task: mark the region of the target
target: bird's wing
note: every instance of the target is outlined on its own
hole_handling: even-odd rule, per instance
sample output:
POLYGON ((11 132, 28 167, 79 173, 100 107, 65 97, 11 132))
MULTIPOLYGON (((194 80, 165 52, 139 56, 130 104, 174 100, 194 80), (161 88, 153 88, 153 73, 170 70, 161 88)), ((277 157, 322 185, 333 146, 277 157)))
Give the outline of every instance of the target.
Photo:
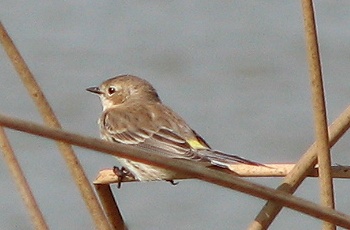
MULTIPOLYGON (((158 151, 165 154, 170 158, 177 158, 202 161, 208 161, 191 148, 191 145, 182 137, 172 129, 164 125, 156 124, 150 120, 150 116, 140 116, 136 118, 130 113, 126 113, 123 111, 114 110, 106 113, 100 120, 101 132, 101 136, 106 139, 120 143, 127 144, 137 145, 141 147, 158 151)), ((205 143, 203 138, 198 139, 198 143, 205 143)), ((192 135, 197 139, 197 134, 192 135)))
POLYGON ((238 163, 246 164, 250 165, 259 166, 264 166, 266 165, 257 162, 246 159, 236 155, 227 154, 216 150, 208 149, 204 149, 202 150, 198 150, 198 154, 210 160, 210 162, 214 165, 222 167, 226 167, 231 164, 238 163))
POLYGON ((239 163, 254 165, 263 165, 259 163, 245 159, 241 157, 220 152, 215 150, 211 150, 207 143, 195 132, 187 126, 186 127, 182 126, 183 129, 187 129, 187 138, 189 132, 191 133, 190 138, 185 139, 179 132, 174 130, 169 123, 164 121, 159 123, 153 119, 151 115, 143 114, 148 111, 144 109, 140 113, 146 116, 137 116, 139 113, 131 113, 128 111, 123 111, 115 110, 104 113, 106 114, 100 119, 101 133, 103 138, 120 143, 127 144, 136 145, 146 149, 151 149, 159 152, 170 158, 174 158, 192 160, 204 162, 209 162, 214 165, 222 167, 227 167, 228 164, 239 163))
POLYGON ((163 127, 156 132, 151 136, 143 142, 138 144, 139 146, 159 151, 163 153, 166 153, 168 157, 173 158, 187 159, 190 160, 202 161, 206 159, 197 154, 197 151, 193 151, 189 143, 184 139, 178 135, 173 132, 173 130, 163 127))

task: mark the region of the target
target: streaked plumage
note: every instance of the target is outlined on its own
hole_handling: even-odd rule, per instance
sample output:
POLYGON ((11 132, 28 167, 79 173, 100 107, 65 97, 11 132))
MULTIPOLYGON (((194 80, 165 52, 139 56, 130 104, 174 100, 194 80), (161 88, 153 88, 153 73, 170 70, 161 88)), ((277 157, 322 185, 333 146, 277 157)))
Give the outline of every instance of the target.
MULTIPOLYGON (((162 103, 155 89, 146 81, 140 78, 129 75, 122 75, 107 80, 98 87, 93 87, 86 89, 99 95, 103 106, 103 112, 99 122, 101 137, 106 140, 126 144, 137 145, 146 148, 151 148, 158 151, 171 159, 172 158, 184 159, 223 167, 229 164, 236 162, 253 165, 259 165, 261 164, 239 157, 223 153, 210 149, 209 145, 193 130, 189 126, 180 116, 162 103)), ((125 159, 118 158, 122 165, 136 177, 139 181, 162 180, 173 180, 175 173, 171 171, 137 162, 132 161, 125 159)))

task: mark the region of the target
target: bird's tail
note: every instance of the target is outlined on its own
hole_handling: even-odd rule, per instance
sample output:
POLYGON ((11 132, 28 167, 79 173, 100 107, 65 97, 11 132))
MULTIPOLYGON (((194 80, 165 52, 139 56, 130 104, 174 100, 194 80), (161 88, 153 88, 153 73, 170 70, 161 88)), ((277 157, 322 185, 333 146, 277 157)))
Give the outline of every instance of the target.
POLYGON ((206 149, 202 149, 204 150, 198 150, 199 155, 200 155, 204 158, 209 160, 212 164, 221 167, 226 167, 231 164, 238 163, 257 166, 265 166, 265 165, 254 161, 248 160, 244 158, 234 155, 227 154, 216 150, 206 149))

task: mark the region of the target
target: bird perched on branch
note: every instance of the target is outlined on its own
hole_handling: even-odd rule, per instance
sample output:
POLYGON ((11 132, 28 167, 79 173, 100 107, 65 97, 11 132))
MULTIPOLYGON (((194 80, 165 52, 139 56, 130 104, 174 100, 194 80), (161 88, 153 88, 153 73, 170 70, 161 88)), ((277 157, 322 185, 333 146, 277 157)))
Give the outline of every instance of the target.
MULTIPOLYGON (((171 109, 162 103, 155 89, 147 81, 135 76, 127 75, 122 75, 104 81, 99 87, 93 87, 87 88, 87 90, 98 95, 101 100, 103 108, 103 112, 98 122, 99 124, 101 136, 104 140, 130 145, 136 145, 145 148, 150 148, 158 151, 170 159, 183 159, 198 162, 205 162, 209 165, 213 165, 225 168, 230 164, 235 163, 241 163, 251 165, 263 165, 240 157, 224 153, 211 149, 204 139, 197 134, 180 116, 171 109)), ((115 171, 118 176, 122 176, 130 173, 140 181, 167 180, 174 184, 173 180, 176 172, 123 158, 118 158, 123 167, 115 171)))

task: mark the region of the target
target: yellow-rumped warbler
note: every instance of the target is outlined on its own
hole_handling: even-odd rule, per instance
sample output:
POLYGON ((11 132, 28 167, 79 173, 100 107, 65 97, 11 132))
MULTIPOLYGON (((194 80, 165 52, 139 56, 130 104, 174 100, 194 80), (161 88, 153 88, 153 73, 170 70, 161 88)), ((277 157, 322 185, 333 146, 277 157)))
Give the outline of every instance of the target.
MULTIPOLYGON (((122 75, 107 80, 98 87, 91 87, 86 90, 98 94, 101 100, 103 108, 103 112, 98 122, 100 127, 101 137, 106 140, 131 145, 136 145, 157 150, 161 153, 170 158, 184 159, 199 162, 206 162, 211 165, 227 168, 227 165, 237 162, 252 165, 263 165, 237 156, 227 154, 211 149, 207 143, 193 130, 189 126, 181 117, 168 107, 162 103, 156 91, 151 84, 140 78, 129 75, 122 75)), ((137 179, 141 181, 162 180, 166 180, 173 183, 175 172, 126 159, 118 158, 123 167, 122 172, 128 171, 137 179)))

